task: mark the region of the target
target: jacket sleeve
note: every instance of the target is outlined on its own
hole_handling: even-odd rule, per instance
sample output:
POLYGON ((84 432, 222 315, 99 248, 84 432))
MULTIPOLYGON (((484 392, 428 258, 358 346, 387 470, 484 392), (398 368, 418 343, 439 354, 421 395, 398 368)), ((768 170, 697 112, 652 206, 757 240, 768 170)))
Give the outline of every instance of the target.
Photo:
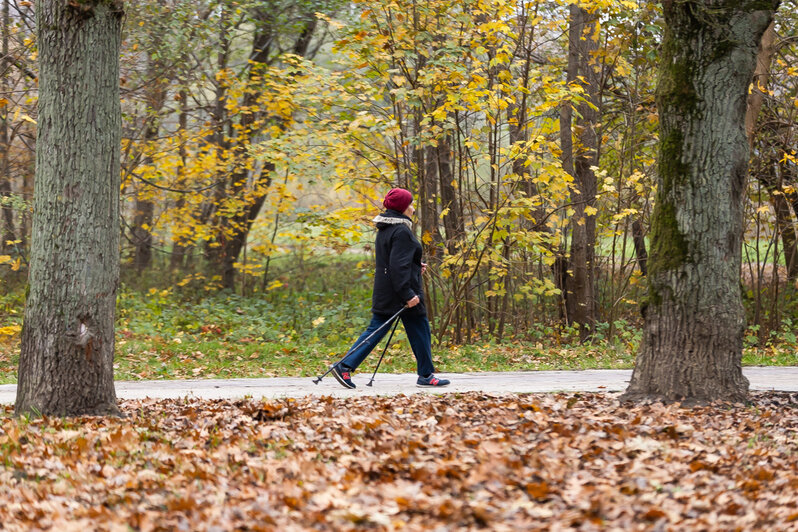
POLYGON ((398 230, 393 236, 389 259, 389 275, 394 292, 401 298, 403 302, 407 302, 416 295, 411 286, 412 264, 415 247, 412 240, 412 236, 408 230, 398 230))

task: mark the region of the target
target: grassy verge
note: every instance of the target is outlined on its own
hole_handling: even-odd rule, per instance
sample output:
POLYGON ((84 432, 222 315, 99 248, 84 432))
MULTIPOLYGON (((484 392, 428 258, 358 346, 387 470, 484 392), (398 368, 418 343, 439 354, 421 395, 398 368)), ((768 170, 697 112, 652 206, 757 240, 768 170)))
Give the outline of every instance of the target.
MULTIPOLYGON (((262 377, 277 376, 314 376, 341 357, 368 323, 371 283, 367 265, 358 265, 358 258, 344 258, 283 276, 273 289, 255 298, 215 293, 198 284, 140 291, 122 287, 118 301, 115 376, 117 380, 262 377)), ((439 372, 610 369, 632 368, 641 337, 640 329, 622 320, 616 321, 612 338, 605 337, 609 327, 600 326, 594 343, 580 346, 575 332, 541 323, 524 335, 531 340, 477 343, 465 346, 433 345, 434 359, 439 372)), ((743 365, 798 365, 798 345, 791 321, 764 339, 752 328, 745 338, 743 365)), ((19 294, 0 298, 0 313, 6 322, 0 330, 0 383, 16 383, 22 298, 19 294)), ((414 372, 415 362, 404 334, 397 334, 379 370, 386 372, 414 372)), ((378 351, 360 369, 363 373, 373 371, 378 351)))
MULTIPOLYGON (((287 376, 314 376, 340 357, 365 323, 366 312, 359 317, 352 317, 338 332, 318 331, 309 338, 296 337, 290 330, 285 332, 253 330, 245 324, 212 324, 200 326, 200 332, 180 331, 170 334, 137 331, 135 318, 118 329, 115 362, 115 379, 122 380, 207 378, 233 378, 287 376)), ((438 346, 434 348, 435 363, 440 372, 503 371, 543 370, 616 369, 632 368, 639 340, 635 334, 628 342, 600 340, 590 345, 547 345, 541 342, 523 342, 489 343, 465 346, 438 346)), ((798 365, 798 349, 793 345, 784 343, 762 347, 748 347, 744 350, 743 365, 798 365)), ((397 373, 415 371, 415 362, 406 339, 399 333, 384 358, 380 371, 397 373)), ((18 358, 18 339, 0 344, 0 383, 15 383, 18 358)), ((378 358, 376 352, 359 369, 363 372, 371 372, 378 358)))

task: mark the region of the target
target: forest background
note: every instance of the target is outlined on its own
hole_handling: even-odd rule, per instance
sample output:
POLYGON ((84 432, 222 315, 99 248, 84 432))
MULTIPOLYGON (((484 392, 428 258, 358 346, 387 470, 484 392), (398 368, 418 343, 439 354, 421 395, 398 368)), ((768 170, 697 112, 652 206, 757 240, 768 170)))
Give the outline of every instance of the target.
MULTIPOLYGON (((659 5, 647 2, 603 0, 578 5, 554 1, 243 1, 172 0, 131 2, 126 9, 122 56, 123 140, 122 167, 122 281, 117 310, 117 379, 286 375, 310 375, 340 356, 369 319, 374 216, 388 187, 408 187, 417 198, 417 230, 430 265, 426 288, 440 371, 609 367, 631 367, 641 337, 649 225, 654 196, 658 118, 654 98, 662 23, 659 5)), ((798 190, 793 137, 797 112, 795 10, 785 4, 764 39, 757 76, 750 95, 748 132, 752 153, 747 193, 741 283, 748 319, 744 364, 796 364, 798 190)), ((36 42, 32 3, 2 0, 2 51, 0 65, 0 343, 0 382, 15 382, 29 250, 37 112, 36 42)), ((397 341, 382 368, 401 372, 414 367, 406 345, 397 341)))

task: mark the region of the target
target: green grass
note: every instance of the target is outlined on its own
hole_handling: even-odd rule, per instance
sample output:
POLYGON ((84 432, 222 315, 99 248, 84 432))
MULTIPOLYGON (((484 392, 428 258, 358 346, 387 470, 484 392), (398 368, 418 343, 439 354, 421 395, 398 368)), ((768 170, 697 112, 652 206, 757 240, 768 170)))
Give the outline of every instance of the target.
MULTIPOLYGON (((213 292, 196 283, 174 288, 139 290, 123 285, 118 298, 114 374, 117 380, 299 376, 311 377, 318 374, 343 355, 370 320, 370 264, 358 264, 363 257, 340 257, 304 265, 301 270, 281 272, 282 287, 250 297, 213 292)), ((619 368, 632 368, 641 337, 640 328, 622 319, 616 321, 612 338, 608 338, 609 326, 600 324, 593 344, 580 345, 575 330, 540 322, 524 334, 526 341, 479 341, 467 346, 433 345, 434 360, 440 372, 501 371, 619 368)), ((763 335, 751 327, 745 338, 743 365, 798 365, 798 345, 792 323, 786 318, 781 328, 763 335)), ((386 372, 414 372, 415 362, 404 334, 397 334, 379 370, 386 372)), ((0 335, 0 383, 15 383, 19 349, 19 333, 0 335)), ((0 296, 0 317, 4 326, 18 330, 22 319, 22 294, 17 293, 0 296)), ((359 370, 372 372, 382 344, 359 370)))
MULTIPOLYGON (((273 339, 266 340, 263 334, 246 334, 248 327, 240 324, 239 328, 224 328, 214 325, 203 331, 193 333, 181 331, 173 335, 135 333, 129 328, 118 328, 115 361, 115 376, 117 380, 267 377, 274 376, 315 376, 341 357, 361 328, 346 328, 348 334, 317 335, 310 339, 303 339, 272 332, 273 339)), ((433 349, 435 362, 440 372, 453 373, 479 371, 618 369, 632 369, 640 335, 635 333, 628 342, 599 340, 589 345, 570 344, 546 345, 540 342, 523 342, 487 343, 465 346, 437 346, 433 349)), ((749 346, 744 350, 743 365, 798 365, 798 346, 782 343, 758 347, 749 346)), ((415 371, 415 362, 405 338, 399 333, 385 356, 380 371, 394 373, 415 371)), ((0 350, 0 383, 15 383, 18 358, 18 342, 7 343, 0 350)), ((365 373, 371 372, 382 348, 381 344, 359 370, 365 373)), ((135 329, 136 321, 131 319, 129 323, 135 329)))

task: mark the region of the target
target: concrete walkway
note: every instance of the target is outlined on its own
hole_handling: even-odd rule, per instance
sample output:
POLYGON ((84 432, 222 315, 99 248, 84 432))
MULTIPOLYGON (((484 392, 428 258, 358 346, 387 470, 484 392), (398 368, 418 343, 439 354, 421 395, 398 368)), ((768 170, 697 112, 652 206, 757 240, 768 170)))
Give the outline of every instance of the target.
MULTIPOLYGON (((621 392, 627 387, 632 370, 586 370, 582 371, 544 371, 450 374, 442 373, 437 376, 451 379, 452 384, 444 389, 417 388, 415 374, 377 374, 372 387, 366 387, 372 373, 358 373, 353 379, 357 386, 355 390, 344 389, 330 374, 317 385, 308 377, 229 379, 137 381, 119 381, 115 383, 118 399, 167 398, 195 397, 208 399, 253 397, 257 399, 263 397, 272 398, 314 396, 331 396, 340 397, 370 395, 389 395, 423 393, 457 393, 477 391, 491 393, 594 392, 621 392)), ((798 366, 784 367, 744 367, 743 372, 750 382, 750 389, 798 392, 798 366)), ((0 404, 9 404, 15 401, 16 385, 0 385, 0 404)))

